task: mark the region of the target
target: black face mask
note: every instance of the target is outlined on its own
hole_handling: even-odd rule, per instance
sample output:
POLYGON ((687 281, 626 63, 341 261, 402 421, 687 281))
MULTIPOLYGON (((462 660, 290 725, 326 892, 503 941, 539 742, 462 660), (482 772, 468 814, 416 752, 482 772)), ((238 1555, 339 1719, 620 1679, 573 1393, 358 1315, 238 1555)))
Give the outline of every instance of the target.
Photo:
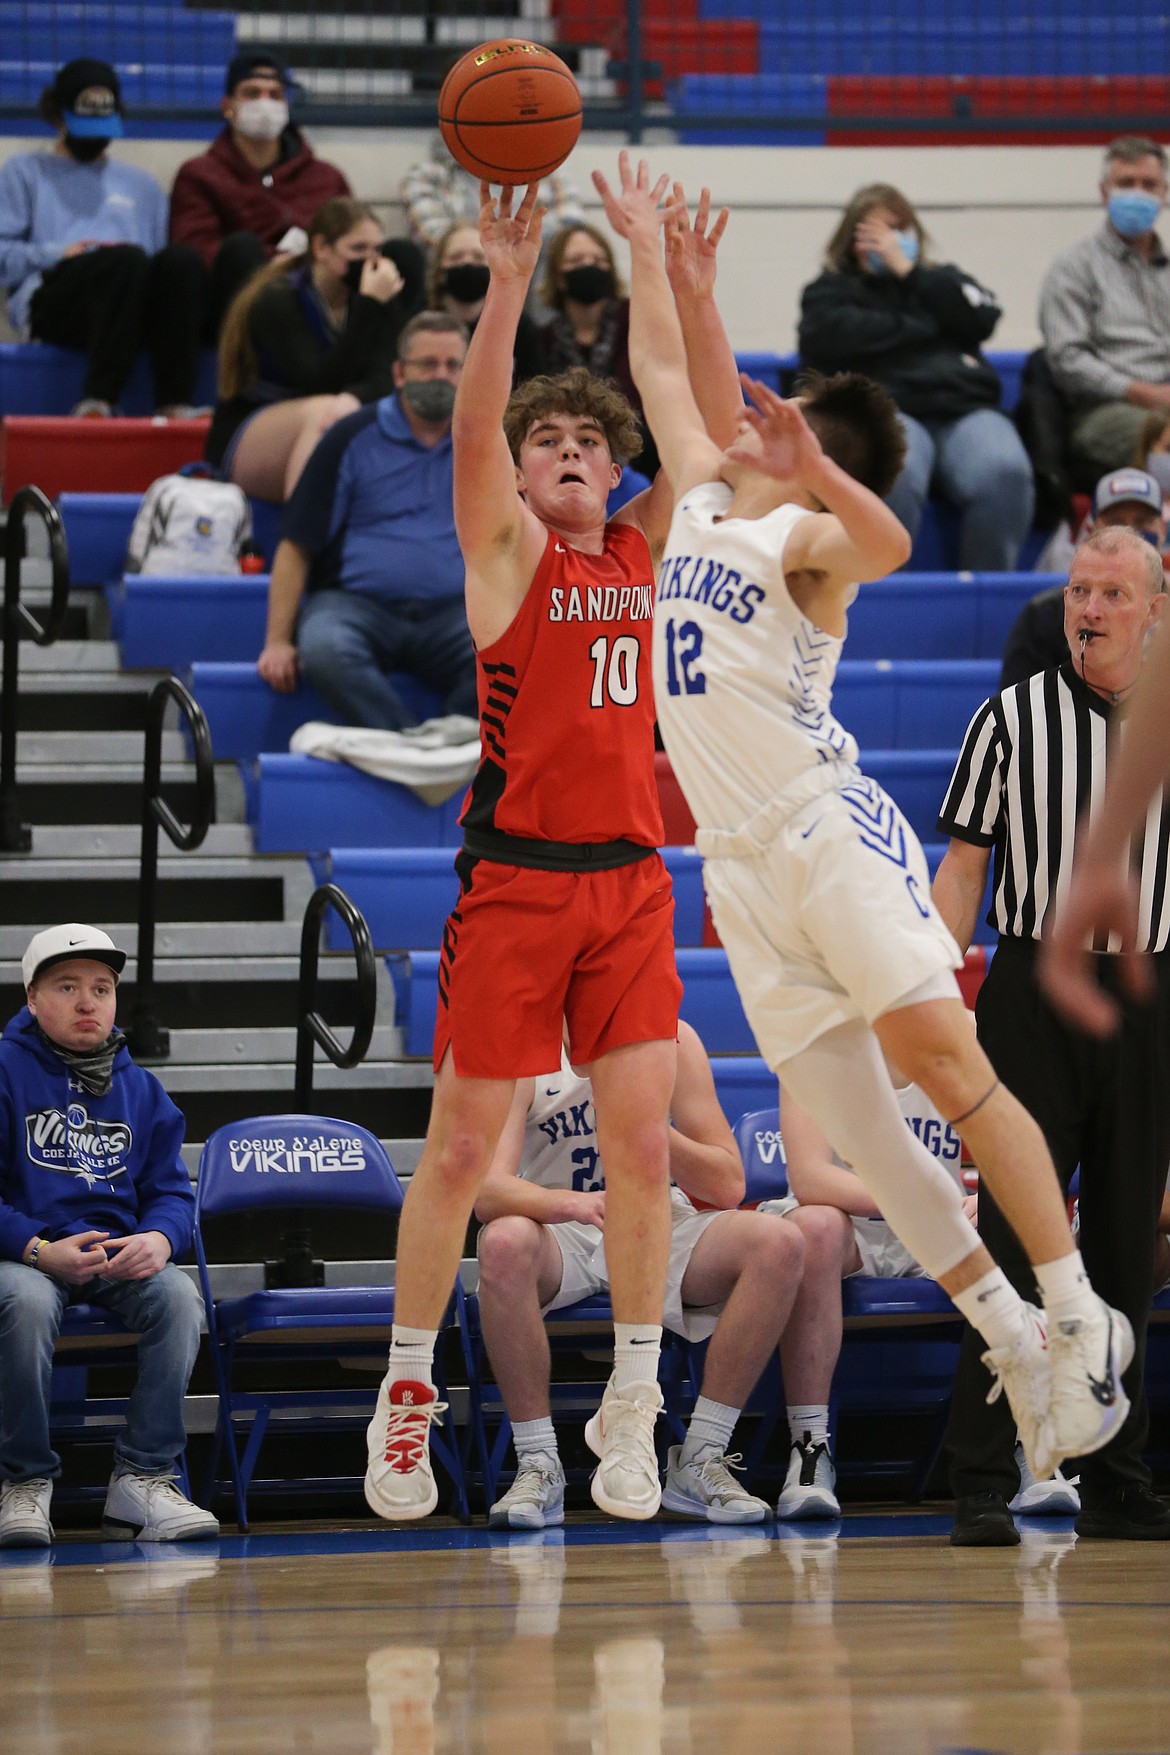
POLYGON ((445 270, 442 278, 443 290, 458 302, 469 304, 474 303, 486 297, 490 280, 490 268, 485 264, 469 263, 456 265, 445 270))
POLYGON ((584 304, 597 303, 614 295, 614 276, 612 270, 600 264, 590 264, 570 269, 564 273, 564 290, 567 297, 584 304))
POLYGON ((344 278, 351 292, 356 294, 359 290, 362 274, 366 259, 360 257, 350 262, 347 267, 344 278))
POLYGON ((109 145, 109 140, 105 137, 78 137, 66 133, 64 143, 69 153, 80 163, 87 164, 95 162, 109 145))

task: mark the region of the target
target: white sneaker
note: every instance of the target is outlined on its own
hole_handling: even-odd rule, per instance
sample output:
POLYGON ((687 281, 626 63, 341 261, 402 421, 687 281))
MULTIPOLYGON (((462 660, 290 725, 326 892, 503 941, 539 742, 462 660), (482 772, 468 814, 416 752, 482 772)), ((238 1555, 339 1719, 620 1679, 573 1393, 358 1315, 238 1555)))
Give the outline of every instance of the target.
POLYGON ((1076 1515, 1080 1510, 1080 1496, 1076 1489, 1079 1476, 1068 1481, 1057 1468, 1048 1480, 1037 1481, 1029 1468, 1021 1445, 1016 1446, 1016 1460, 1020 1470, 1021 1482, 1020 1489, 1009 1504, 1009 1510, 1017 1514, 1036 1516, 1055 1516, 1076 1515))
POLYGON ((1068 1456, 1078 1457, 1093 1453, 1110 1441, 1126 1419, 1131 1404, 1119 1380, 1134 1356, 1134 1339, 1129 1319, 1094 1296, 1094 1308, 1090 1315, 1050 1323, 1051 1391, 1048 1415, 1043 1432, 1052 1469, 1068 1456))
POLYGON ((1045 1432, 1051 1392, 1051 1364, 1043 1315, 1034 1305, 1024 1303, 1024 1328, 1018 1338, 1007 1346, 990 1348, 982 1354, 982 1362, 995 1380, 986 1399, 989 1404, 1006 1394, 1029 1469, 1035 1479, 1048 1479, 1058 1459, 1050 1455, 1045 1432))
POLYGON ((559 1457, 545 1452, 533 1452, 519 1458, 516 1476, 510 1488, 489 1509, 489 1526, 536 1530, 563 1524, 565 1476, 559 1457))
POLYGON ((637 1521, 648 1520, 656 1515, 661 1501, 661 1487, 654 1441, 654 1424, 664 1404, 658 1382, 635 1383, 618 1392, 611 1380, 607 1383, 600 1408, 585 1426, 585 1441, 600 1460, 591 1481, 591 1496, 599 1508, 612 1515, 637 1521))
POLYGON ((805 1432, 801 1441, 793 1442, 786 1482, 777 1502, 776 1518, 787 1521, 835 1519, 841 1517, 840 1505, 835 1492, 835 1470, 825 1441, 812 1442, 811 1434, 805 1432))
POLYGON ((153 1542, 207 1540, 219 1538, 219 1521, 209 1512, 191 1502, 180 1490, 170 1470, 141 1474, 119 1464, 111 1477, 103 1511, 101 1531, 103 1540, 153 1542))
POLYGON ((42 1548, 51 1545, 54 1534, 49 1515, 53 1486, 49 1478, 36 1477, 20 1482, 5 1481, 0 1487, 0 1548, 42 1548))
POLYGON ((368 1467, 364 1484, 365 1501, 380 1516, 390 1521, 422 1519, 435 1509, 439 1498, 430 1458, 429 1434, 431 1424, 446 1412, 447 1404, 439 1402, 432 1387, 404 1379, 391 1385, 387 1376, 380 1387, 375 1413, 367 1429, 368 1467))
POLYGON ((752 1524, 765 1521, 772 1514, 768 1503, 749 1494, 732 1471, 741 1466, 740 1456, 720 1453, 712 1448, 688 1462, 682 1460, 683 1446, 669 1448, 666 1480, 661 1499, 662 1509, 719 1524, 752 1524))

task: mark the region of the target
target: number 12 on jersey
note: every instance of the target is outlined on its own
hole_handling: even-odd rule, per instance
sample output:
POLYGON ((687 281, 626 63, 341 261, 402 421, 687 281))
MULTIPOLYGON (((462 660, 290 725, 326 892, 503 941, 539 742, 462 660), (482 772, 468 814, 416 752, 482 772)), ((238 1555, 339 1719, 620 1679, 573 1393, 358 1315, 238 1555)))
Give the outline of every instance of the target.
POLYGON ((668 619, 665 626, 667 687, 669 694, 704 694, 706 690, 706 674, 697 664, 702 652, 703 634, 701 627, 692 620, 676 626, 674 619, 668 619))

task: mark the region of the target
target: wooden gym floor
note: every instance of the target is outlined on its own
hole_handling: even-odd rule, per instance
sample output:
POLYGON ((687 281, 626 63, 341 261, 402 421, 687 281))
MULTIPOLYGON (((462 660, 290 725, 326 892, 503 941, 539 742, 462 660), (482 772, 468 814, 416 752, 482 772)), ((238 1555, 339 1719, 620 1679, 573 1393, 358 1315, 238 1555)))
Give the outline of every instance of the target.
POLYGON ((334 1755, 428 1755, 447 1751, 526 1755, 930 1755, 998 1751, 1019 1755, 1150 1755, 1170 1749, 1170 1555, 1163 1544, 1076 1542, 1069 1523, 1033 1519, 1018 1550, 951 1550, 943 1516, 849 1514, 839 1526, 729 1531, 689 1524, 620 1525, 572 1518, 565 1530, 511 1536, 437 1522, 404 1531, 368 1526, 294 1526, 205 1546, 149 1549, 62 1538, 49 1553, 0 1553, 0 1748, 8 1755, 334 1755))

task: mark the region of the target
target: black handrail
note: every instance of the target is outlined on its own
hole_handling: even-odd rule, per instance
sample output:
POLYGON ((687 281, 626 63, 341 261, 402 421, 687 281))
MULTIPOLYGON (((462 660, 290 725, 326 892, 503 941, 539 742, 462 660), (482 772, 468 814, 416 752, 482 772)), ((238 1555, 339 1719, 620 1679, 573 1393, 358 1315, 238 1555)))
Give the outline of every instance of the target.
POLYGON ((158 833, 160 824, 179 851, 191 851, 201 845, 215 816, 215 780, 211 736, 205 713, 186 687, 173 674, 159 681, 148 698, 145 746, 139 886, 136 998, 128 1039, 132 1053, 141 1058, 165 1059, 170 1053, 169 1031, 159 1025, 154 1002, 154 954, 158 881, 158 833), (173 700, 186 717, 194 746, 196 799, 191 825, 184 827, 161 794, 162 739, 167 702, 173 700))
POLYGON ((68 604, 70 586, 67 542, 59 511, 39 488, 28 485, 17 491, 7 511, 4 551, 3 651, 2 686, 0 690, 0 853, 27 852, 31 847, 31 828, 20 821, 16 782, 16 754, 19 652, 21 636, 26 631, 37 645, 50 646, 59 635, 68 604), (47 620, 43 626, 20 600, 21 564, 26 555, 26 519, 29 512, 37 513, 47 530, 52 572, 52 592, 47 620))
POLYGON ((301 936, 294 1106, 297 1113, 309 1113, 312 1101, 314 1045, 319 1043, 332 1063, 345 1070, 358 1064, 369 1049, 375 1022, 376 998, 376 964, 368 923, 347 894, 335 884, 329 883, 317 887, 307 904, 301 936), (344 1046, 316 1008, 321 926, 326 910, 331 907, 338 913, 351 935, 358 985, 358 1016, 349 1045, 344 1046))

